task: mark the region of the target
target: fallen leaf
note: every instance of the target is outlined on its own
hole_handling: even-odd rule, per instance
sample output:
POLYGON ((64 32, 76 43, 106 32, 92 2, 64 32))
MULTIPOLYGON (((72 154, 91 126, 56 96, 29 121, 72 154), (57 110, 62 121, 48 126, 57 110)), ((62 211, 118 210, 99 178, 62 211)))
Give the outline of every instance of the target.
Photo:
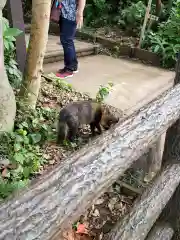
POLYGON ((52 165, 55 163, 55 159, 53 159, 48 162, 51 166, 52 165))
POLYGON ((97 217, 101 216, 100 215, 98 208, 97 210, 96 208, 92 214, 92 216, 97 217))
POLYGON ((109 206, 110 211, 113 211, 114 208, 116 203, 118 202, 118 199, 117 198, 114 198, 110 199, 110 200, 108 204, 108 208, 109 206))
POLYGON ((76 233, 81 234, 82 234, 85 235, 83 234, 88 235, 89 233, 88 226, 88 222, 86 222, 82 224, 78 224, 76 233))
POLYGON ((115 209, 120 209, 118 210, 123 209, 124 206, 122 202, 118 202, 120 203, 115 204, 115 209))
POLYGON ((99 235, 99 239, 97 240, 102 240, 103 238, 103 232, 99 235))
POLYGON ((47 160, 48 160, 52 157, 50 157, 49 154, 43 154, 43 157, 47 160))
POLYGON ((85 225, 83 224, 78 224, 76 233, 85 233, 86 231, 85 225))
POLYGON ((97 200, 94 204, 95 205, 102 205, 100 204, 104 203, 104 199, 101 198, 97 200))
POLYGON ((91 209, 93 212, 95 208, 94 203, 91 208, 91 209))

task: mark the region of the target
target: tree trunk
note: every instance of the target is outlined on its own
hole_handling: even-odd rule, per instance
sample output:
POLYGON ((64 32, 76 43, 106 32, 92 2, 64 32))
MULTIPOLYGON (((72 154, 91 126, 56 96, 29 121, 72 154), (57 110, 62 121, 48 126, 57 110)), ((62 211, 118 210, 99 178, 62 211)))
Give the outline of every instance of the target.
POLYGON ((145 176, 144 181, 146 182, 150 182, 157 174, 161 169, 163 153, 164 152, 164 148, 166 133, 163 133, 158 140, 150 149, 147 158, 149 170, 148 168, 148 174, 145 176))
POLYGON ((20 96, 24 96, 23 97, 25 101, 30 107, 35 108, 39 92, 41 81, 41 77, 43 64, 48 38, 49 22, 50 18, 51 0, 32 0, 32 19, 31 26, 30 39, 28 48, 27 59, 25 68, 24 77, 20 92, 20 96))
POLYGON ((161 0, 156 0, 156 16, 160 17, 159 16, 161 15, 162 9, 162 4, 161 0))
POLYGON ((176 164, 167 167, 156 180, 142 195, 136 202, 133 207, 129 214, 123 220, 118 222, 114 229, 104 238, 107 240, 127 240, 131 239, 136 240, 144 240, 155 222, 166 205, 168 201, 169 201, 180 182, 180 164, 176 164))
MULTIPOLYGON (((132 164, 134 162, 147 151, 148 147, 160 137, 166 130, 180 115, 180 85, 178 85, 163 94, 157 99, 139 112, 122 123, 117 124, 117 125, 80 150, 74 153, 52 170, 42 176, 32 185, 25 191, 22 192, 12 199, 0 205, 0 240, 18 239, 23 240, 31 239, 46 240, 51 239, 52 235, 57 232, 61 233, 64 228, 70 227, 72 223, 90 207, 96 199, 104 193, 132 164)), ((150 199, 155 205, 155 209, 159 207, 159 211, 169 196, 172 192, 180 177, 180 166, 176 165, 161 176, 163 183, 157 182, 159 189, 155 188, 156 192, 152 191, 154 197, 157 193, 158 197, 150 199), (170 171, 174 174, 172 180, 170 176, 170 171), (162 203, 157 202, 162 196, 162 203), (170 178, 168 182, 168 175, 170 178)), ((142 208, 142 214, 146 214, 147 205, 142 208)))
POLYGON ((150 10, 151 10, 152 0, 148 0, 148 6, 147 6, 145 15, 143 25, 141 30, 140 39, 138 44, 138 48, 141 48, 142 41, 144 40, 144 36, 146 28, 147 23, 149 18, 150 10))
POLYGON ((169 225, 165 224, 166 225, 158 226, 158 225, 154 227, 153 228, 148 235, 149 236, 145 239, 147 240, 168 240, 172 239, 174 232, 174 231, 169 225))
POLYGON ((0 3, 0 132, 3 131, 11 131, 13 127, 14 123, 15 116, 16 112, 16 105, 14 93, 10 84, 8 80, 4 64, 4 57, 3 38, 3 31, 2 26, 3 28, 2 17, 2 9, 3 9, 6 2, 6 0, 1 0, 0 3))

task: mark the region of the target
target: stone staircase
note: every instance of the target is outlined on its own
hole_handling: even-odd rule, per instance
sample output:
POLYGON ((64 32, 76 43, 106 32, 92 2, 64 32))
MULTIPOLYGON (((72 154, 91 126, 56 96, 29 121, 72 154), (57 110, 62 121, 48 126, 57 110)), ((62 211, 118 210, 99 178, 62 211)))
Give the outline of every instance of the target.
MULTIPOLYGON (((61 43, 60 45, 60 40, 58 36, 53 35, 49 35, 48 43, 47 45, 47 49, 44 60, 44 64, 52 63, 63 60, 63 51, 61 43)), ((77 54, 78 57, 82 57, 96 54, 98 49, 98 45, 93 44, 80 41, 76 40, 75 43, 77 54)), ((29 39, 29 35, 27 32, 26 37, 26 41, 28 44, 29 39)))

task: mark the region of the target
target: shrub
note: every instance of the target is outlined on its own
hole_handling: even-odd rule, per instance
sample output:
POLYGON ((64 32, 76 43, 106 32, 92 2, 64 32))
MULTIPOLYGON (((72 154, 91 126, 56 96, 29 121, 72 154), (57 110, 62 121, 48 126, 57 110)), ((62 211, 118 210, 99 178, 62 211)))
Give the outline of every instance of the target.
POLYGON ((6 70, 8 77, 9 81, 14 88, 18 88, 20 85, 22 77, 22 75, 18 68, 16 60, 15 61, 16 57, 14 42, 16 41, 15 37, 22 33, 21 32, 21 31, 15 28, 11 28, 9 27, 9 23, 7 19, 3 18, 3 32, 4 50, 4 58, 6 70))
POLYGON ((180 17, 179 10, 180 12, 178 5, 175 5, 177 6, 171 9, 170 15, 167 21, 159 24, 157 32, 154 32, 150 31, 147 35, 143 43, 144 47, 150 49, 151 51, 156 53, 160 55, 162 62, 163 66, 166 67, 174 67, 177 55, 177 54, 180 50, 180 34, 179 36, 180 30, 180 17))
POLYGON ((88 26, 98 27, 104 25, 106 25, 110 23, 110 13, 112 8, 112 4, 108 2, 107 4, 106 0, 92 0, 87 2, 85 10, 85 25, 88 26))
POLYGON ((42 151, 41 147, 46 141, 54 139, 53 123, 56 116, 56 111, 48 108, 38 108, 35 110, 21 110, 18 108, 14 131, 10 133, 5 133, 0 135, 0 139, 1 143, 0 148, 0 157, 9 161, 8 165, 1 166, 0 183, 0 199, 9 196, 10 193, 27 185, 29 181, 35 173, 39 172, 41 166, 47 162, 46 155, 42 151))
POLYGON ((133 3, 128 7, 122 10, 120 14, 121 16, 118 22, 119 25, 121 26, 128 32, 132 35, 140 35, 141 26, 142 26, 146 10, 146 7, 142 1, 140 1, 136 3, 133 3))

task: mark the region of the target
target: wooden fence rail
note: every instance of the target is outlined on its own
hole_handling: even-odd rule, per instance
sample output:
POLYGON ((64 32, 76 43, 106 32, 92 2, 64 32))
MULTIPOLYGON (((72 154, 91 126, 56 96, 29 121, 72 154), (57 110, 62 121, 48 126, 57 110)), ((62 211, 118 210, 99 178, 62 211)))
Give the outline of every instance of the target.
POLYGON ((136 115, 132 116, 124 122, 117 125, 116 128, 111 130, 99 138, 88 147, 87 146, 70 157, 63 163, 58 166, 51 172, 46 174, 28 189, 12 199, 0 205, 0 240, 19 239, 19 240, 38 239, 42 240, 50 239, 53 233, 68 226, 84 213, 87 208, 91 206, 93 201, 98 197, 121 175, 130 167, 132 163, 138 159, 148 148, 152 144, 157 140, 159 136, 180 117, 180 84, 161 95, 160 97, 140 111, 136 115))
POLYGON ((174 231, 168 224, 162 225, 162 224, 160 225, 158 227, 158 225, 154 227, 153 228, 150 232, 148 236, 147 240, 169 240, 173 237, 174 231))
POLYGON ((162 211, 168 202, 175 191, 180 182, 180 164, 174 164, 167 167, 158 177, 150 187, 146 189, 146 190, 142 195, 136 202, 128 215, 126 215, 124 219, 116 224, 115 228, 114 228, 106 239, 111 240, 127 240, 131 239, 136 240, 144 240, 149 232, 162 211))

